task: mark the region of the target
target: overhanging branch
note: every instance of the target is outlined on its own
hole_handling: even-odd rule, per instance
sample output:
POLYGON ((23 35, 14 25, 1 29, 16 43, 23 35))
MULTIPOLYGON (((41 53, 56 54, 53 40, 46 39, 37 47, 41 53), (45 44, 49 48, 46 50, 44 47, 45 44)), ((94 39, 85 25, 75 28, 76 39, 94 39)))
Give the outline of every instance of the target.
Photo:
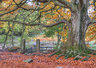
POLYGON ((89 26, 93 24, 96 24, 96 20, 90 19, 90 22, 86 25, 89 26))
POLYGON ((19 3, 19 7, 15 7, 14 9, 4 13, 0 14, 0 17, 4 15, 15 11, 20 8, 20 6, 24 5, 26 2, 25 0, 24 2, 20 3, 22 2, 19 3))
POLYGON ((59 2, 54 0, 52 0, 55 5, 60 6, 66 8, 68 8, 66 6, 59 2))
POLYGON ((21 8, 28 11, 31 10, 35 10, 35 11, 44 9, 51 1, 52 0, 48 0, 48 3, 45 4, 44 7, 40 8, 30 8, 30 9, 22 7, 21 5, 20 9, 21 8))
POLYGON ((0 20, 0 21, 5 22, 11 22, 19 24, 23 24, 27 26, 37 26, 41 25, 43 27, 52 27, 62 23, 64 23, 68 24, 69 22, 66 20, 59 21, 55 23, 48 25, 41 23, 31 23, 33 24, 29 23, 23 22, 11 20, 0 20))
POLYGON ((64 5, 72 11, 75 11, 74 8, 73 4, 70 3, 65 0, 56 0, 59 2, 64 5))

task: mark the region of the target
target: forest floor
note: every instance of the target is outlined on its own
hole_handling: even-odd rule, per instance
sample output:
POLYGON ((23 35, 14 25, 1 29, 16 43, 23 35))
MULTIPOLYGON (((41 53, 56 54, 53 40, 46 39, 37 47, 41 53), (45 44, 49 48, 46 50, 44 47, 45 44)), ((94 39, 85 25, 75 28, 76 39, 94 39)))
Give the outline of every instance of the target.
POLYGON ((79 61, 75 60, 76 61, 72 60, 75 58, 72 58, 64 59, 64 56, 63 56, 58 59, 56 59, 57 55, 51 56, 53 57, 49 57, 47 56, 51 54, 52 53, 48 54, 36 53, 34 53, 38 55, 31 55, 33 54, 26 55, 18 53, 9 52, 5 51, 0 51, 0 68, 96 68, 96 56, 95 55, 91 55, 91 57, 87 60, 89 61, 85 61, 77 60, 79 61), (25 62, 23 61, 28 59, 32 59, 34 61, 30 63, 25 62))

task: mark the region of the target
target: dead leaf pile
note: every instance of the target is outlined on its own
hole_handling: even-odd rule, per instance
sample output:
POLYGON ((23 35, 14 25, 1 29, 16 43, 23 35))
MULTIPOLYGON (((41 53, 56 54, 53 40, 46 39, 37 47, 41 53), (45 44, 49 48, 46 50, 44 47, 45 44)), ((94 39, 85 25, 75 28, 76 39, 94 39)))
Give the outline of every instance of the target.
POLYGON ((77 60, 79 61, 75 60, 76 61, 72 60, 75 58, 64 59, 64 56, 63 56, 58 59, 56 59, 57 55, 51 56, 53 57, 49 57, 47 56, 51 54, 45 54, 37 55, 29 56, 22 54, 18 53, 6 52, 0 52, 0 68, 56 68, 60 67, 65 68, 96 68, 96 56, 95 55, 91 55, 91 57, 87 60, 89 61, 85 61, 77 60), (26 59, 31 59, 34 61, 30 63, 23 62, 25 61, 23 60, 28 60, 26 59))

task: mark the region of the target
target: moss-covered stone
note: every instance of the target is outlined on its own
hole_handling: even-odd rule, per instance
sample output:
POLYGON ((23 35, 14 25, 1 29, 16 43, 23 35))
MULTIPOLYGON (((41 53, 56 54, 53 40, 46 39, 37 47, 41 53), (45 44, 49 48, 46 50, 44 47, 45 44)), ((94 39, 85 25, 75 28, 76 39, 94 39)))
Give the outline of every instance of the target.
POLYGON ((28 60, 24 60, 24 62, 30 63, 34 61, 31 59, 26 59, 28 60))
POLYGON ((93 55, 96 55, 96 53, 93 53, 93 55))
POLYGON ((25 54, 26 50, 19 49, 21 50, 17 51, 22 54, 25 54))
POLYGON ((78 55, 73 59, 76 60, 82 59, 82 57, 78 55))
POLYGON ((87 57, 82 60, 83 61, 88 61, 88 57, 87 57))

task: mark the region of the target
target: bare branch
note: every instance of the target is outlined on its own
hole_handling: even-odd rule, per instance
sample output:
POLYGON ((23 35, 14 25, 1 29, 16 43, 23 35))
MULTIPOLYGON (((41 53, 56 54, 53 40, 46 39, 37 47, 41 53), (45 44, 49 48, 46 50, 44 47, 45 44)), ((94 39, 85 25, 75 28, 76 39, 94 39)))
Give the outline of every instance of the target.
POLYGON ((23 22, 10 20, 0 20, 0 21, 5 22, 11 22, 21 24, 23 24, 27 26, 37 26, 41 25, 43 27, 52 27, 59 24, 64 23, 68 24, 69 22, 66 20, 59 21, 55 23, 48 25, 41 23, 31 23, 33 24, 29 23, 23 22))
POLYGON ((48 2, 48 0, 35 0, 35 1, 44 3, 48 2))
POLYGON ((15 9, 9 11, 2 14, 0 14, 0 17, 6 14, 16 11, 18 8, 17 6, 15 9))
POLYGON ((93 24, 96 24, 96 20, 91 20, 90 18, 90 22, 86 25, 89 26, 93 24))
POLYGON ((64 5, 72 11, 75 11, 73 4, 70 3, 65 0, 56 0, 59 2, 64 5))
POLYGON ((68 8, 66 6, 61 3, 57 1, 53 0, 53 3, 58 6, 60 6, 66 8, 68 8))
POLYGON ((26 3, 26 1, 23 2, 21 3, 20 1, 19 6, 19 7, 14 8, 14 9, 9 11, 2 14, 0 14, 0 17, 6 14, 16 11, 18 9, 20 9, 18 8, 26 3))
POLYGON ((44 9, 51 1, 52 0, 49 0, 48 3, 45 3, 44 7, 40 8, 33 8, 27 9, 29 8, 19 7, 21 8, 28 11, 31 10, 35 10, 35 11, 44 9))
POLYGON ((55 9, 56 6, 55 6, 50 9, 41 11, 41 14, 43 12, 47 12, 52 10, 55 9))
POLYGON ((3 9, 0 9, 0 11, 5 11, 9 9, 12 5, 16 5, 14 4, 10 4, 9 6, 3 9))

